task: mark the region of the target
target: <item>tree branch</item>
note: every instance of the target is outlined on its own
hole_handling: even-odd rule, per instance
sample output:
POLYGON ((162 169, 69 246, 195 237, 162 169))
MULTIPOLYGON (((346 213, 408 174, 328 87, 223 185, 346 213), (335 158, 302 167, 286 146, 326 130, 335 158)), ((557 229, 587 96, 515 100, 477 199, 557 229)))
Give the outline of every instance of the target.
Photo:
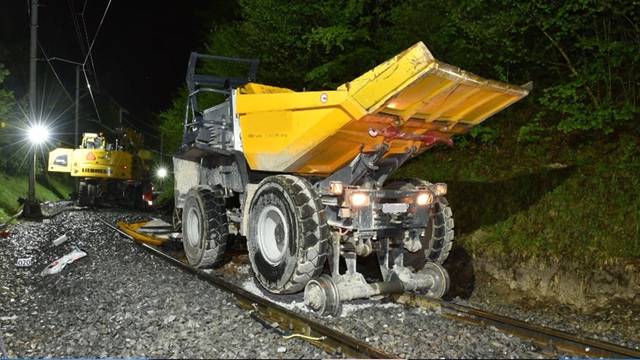
MULTIPOLYGON (((579 77, 579 74, 570 59, 567 54, 557 41, 545 30, 541 26, 537 26, 541 31, 549 40, 560 53, 564 59, 568 67, 575 77, 579 77)), ((598 101, 591 88, 585 83, 584 86, 586 90, 590 96, 593 102, 597 107, 598 101)))

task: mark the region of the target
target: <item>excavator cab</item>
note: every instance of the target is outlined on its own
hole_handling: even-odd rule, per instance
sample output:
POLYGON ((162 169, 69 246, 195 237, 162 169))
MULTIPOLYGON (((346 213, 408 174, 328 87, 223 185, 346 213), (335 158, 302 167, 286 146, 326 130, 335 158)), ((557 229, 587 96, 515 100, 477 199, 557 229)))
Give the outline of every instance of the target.
POLYGON ((108 147, 106 142, 106 138, 104 137, 103 133, 84 133, 82 141, 80 148, 85 149, 95 149, 104 150, 108 147))

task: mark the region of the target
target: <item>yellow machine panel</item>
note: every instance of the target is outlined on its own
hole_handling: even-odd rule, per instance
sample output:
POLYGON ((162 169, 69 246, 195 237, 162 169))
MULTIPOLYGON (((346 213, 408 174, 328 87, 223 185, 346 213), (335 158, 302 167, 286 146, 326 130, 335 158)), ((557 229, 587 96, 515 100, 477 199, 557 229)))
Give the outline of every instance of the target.
POLYGON ((122 151, 115 151, 96 149, 68 149, 60 148, 51 152, 49 156, 49 171, 69 173, 72 177, 115 179, 127 180, 132 178, 131 168, 132 164, 132 157, 130 153, 122 151), (65 165, 65 159, 67 159, 67 163, 65 165))
POLYGON ((329 174, 344 166, 362 151, 371 151, 384 142, 391 146, 387 155, 403 153, 414 147, 416 155, 434 145, 425 141, 426 134, 445 139, 464 132, 527 95, 531 88, 530 84, 519 86, 488 80, 436 60, 423 43, 420 42, 357 78, 331 91, 297 92, 255 83, 245 84, 236 95, 236 109, 239 119, 243 151, 252 170, 306 174, 329 174))

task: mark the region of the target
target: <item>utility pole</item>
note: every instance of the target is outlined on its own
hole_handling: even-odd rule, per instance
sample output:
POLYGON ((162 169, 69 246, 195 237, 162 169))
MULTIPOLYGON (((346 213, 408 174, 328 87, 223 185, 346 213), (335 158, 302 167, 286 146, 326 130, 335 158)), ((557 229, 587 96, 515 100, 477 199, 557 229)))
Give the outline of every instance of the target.
POLYGON ((75 148, 79 148, 79 100, 80 78, 80 65, 76 65, 76 74, 75 105, 75 125, 74 142, 75 148))
MULTIPOLYGON (((30 116, 31 126, 35 125, 37 120, 36 113, 37 104, 36 99, 37 54, 37 41, 38 19, 38 0, 31 0, 31 21, 30 28, 31 32, 30 45, 30 71, 29 94, 30 116)), ((24 205, 24 212, 27 217, 37 217, 41 215, 41 210, 39 204, 36 200, 35 193, 36 156, 37 152, 36 145, 32 143, 32 163, 29 169, 29 177, 28 196, 27 201, 24 205)))

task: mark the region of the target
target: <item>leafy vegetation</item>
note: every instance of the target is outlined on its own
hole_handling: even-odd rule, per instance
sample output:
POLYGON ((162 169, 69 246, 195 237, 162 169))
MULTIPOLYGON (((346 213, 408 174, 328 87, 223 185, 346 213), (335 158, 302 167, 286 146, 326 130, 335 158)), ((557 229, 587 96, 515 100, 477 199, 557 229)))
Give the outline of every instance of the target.
MULTIPOLYGON (((398 176, 415 176, 449 183, 461 243, 478 251, 495 251, 537 255, 553 254, 560 256, 567 254, 592 261, 640 256, 640 187, 634 175, 639 173, 638 147, 640 136, 632 123, 638 120, 640 88, 640 9, 633 0, 549 2, 502 0, 435 1, 431 0, 328 0, 320 2, 270 0, 238 0, 234 20, 224 23, 206 37, 202 50, 213 54, 257 58, 261 60, 259 82, 301 90, 333 88, 353 78, 418 41, 423 41, 437 58, 483 76, 517 84, 534 81, 534 90, 528 97, 455 141, 460 145, 454 150, 435 150, 419 157, 402 168, 398 176)), ((172 107, 160 115, 165 138, 181 139, 185 91, 181 91, 172 107)), ((228 70, 223 66, 205 69, 220 72, 228 70)))
MULTIPOLYGON (((4 221, 11 216, 16 213, 20 205, 18 197, 21 194, 26 197, 28 182, 27 175, 14 176, 10 176, 3 173, 0 173, 0 202, 0 222, 4 221)), ((38 178, 36 185, 36 193, 39 201, 55 201, 63 199, 68 199, 73 189, 72 183, 65 178, 58 178, 51 176, 45 176, 38 178)))

